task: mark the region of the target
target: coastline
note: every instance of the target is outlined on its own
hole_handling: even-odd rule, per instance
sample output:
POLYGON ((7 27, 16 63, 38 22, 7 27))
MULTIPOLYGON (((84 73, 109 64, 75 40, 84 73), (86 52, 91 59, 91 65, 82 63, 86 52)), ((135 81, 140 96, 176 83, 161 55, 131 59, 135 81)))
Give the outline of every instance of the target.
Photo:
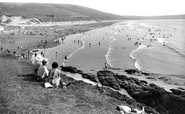
MULTIPOLYGON (((136 52, 141 49, 148 48, 145 44, 142 44, 138 46, 130 46, 133 45, 134 41, 126 42, 128 35, 123 35, 125 36, 124 41, 125 49, 121 50, 124 54, 119 56, 125 56, 124 63, 126 62, 122 68, 118 67, 114 67, 110 62, 109 55, 110 57, 109 53, 113 53, 110 51, 119 51, 118 49, 116 50, 114 49, 114 45, 113 43, 117 41, 114 37, 118 38, 121 34, 119 28, 120 24, 119 26, 116 26, 117 30, 113 29, 111 29, 108 27, 103 28, 99 29, 98 30, 104 31, 104 32, 106 37, 102 39, 100 37, 100 40, 94 39, 93 34, 96 34, 96 30, 92 30, 87 32, 83 34, 75 34, 67 37, 67 40, 64 42, 67 44, 60 44, 60 46, 55 47, 46 51, 46 55, 50 56, 49 61, 57 61, 61 65, 65 65, 64 62, 64 55, 68 56, 68 61, 66 65, 69 66, 73 66, 81 70, 86 73, 91 73, 95 75, 96 75, 97 71, 103 69, 103 65, 107 60, 107 62, 111 67, 113 72, 116 72, 120 74, 126 74, 124 70, 133 69, 137 69, 140 71, 145 73, 139 65, 138 61, 137 61, 133 55, 136 52), (56 58, 55 56, 55 52, 56 50, 60 50, 59 54, 61 53, 60 57, 56 58), (107 29, 108 28, 109 31, 113 31, 109 34, 103 30, 107 29), (77 44, 78 39, 79 40, 84 43, 81 45, 77 44), (98 41, 101 41, 101 46, 95 45, 98 41), (89 45, 89 41, 90 42, 92 43, 92 47, 90 49, 89 45), (89 58, 95 59, 91 62, 89 58), (66 48, 68 48, 69 43, 71 50, 66 48), (88 69, 88 67, 94 68, 96 69, 88 69), (92 42, 92 37, 93 39, 96 42, 92 42), (76 39, 76 43, 72 42, 76 39), (87 59, 83 57, 87 57, 89 59, 87 59), (64 50, 64 49, 68 49, 66 50, 68 51, 64 50), (78 65, 83 65, 83 68, 82 66, 78 65), (95 54, 96 52, 96 55, 92 55, 95 54), (128 46, 129 48, 126 47, 128 46), (108 49, 103 49, 106 48, 108 49), (90 61, 89 63, 87 62, 90 61)), ((177 82, 173 82, 171 78, 172 77, 167 77, 171 74, 167 75, 155 73, 154 72, 155 75, 148 77, 144 76, 137 76, 135 77, 139 79, 142 77, 142 79, 151 83, 155 82, 156 83, 162 87, 163 87, 168 91, 173 88, 178 89, 178 85, 177 82)), ((48 68, 50 68, 51 64, 52 63, 48 64, 48 68)), ((134 36, 128 36, 133 38, 131 39, 134 40, 134 36)), ((181 87, 181 84, 179 88, 183 88, 183 84, 181 87)), ((136 40, 139 37, 135 37, 136 40)), ((128 33, 130 30, 130 28, 126 28, 129 29, 128 33)), ((116 24, 115 24, 111 26, 115 26, 116 24)), ((147 72, 145 72, 149 74, 151 73, 147 72)))
MULTIPOLYGON (((49 47, 48 52, 46 49, 46 56, 49 57, 49 61, 55 61, 55 59, 58 63, 59 60, 59 64, 62 65, 63 61, 62 59, 63 59, 65 55, 69 55, 73 52, 79 52, 79 55, 82 55, 79 50, 81 50, 82 47, 87 48, 81 53, 88 53, 87 55, 91 56, 92 55, 88 55, 93 51, 95 51, 94 54, 98 48, 100 51, 100 46, 99 48, 96 44, 98 41, 95 40, 95 42, 91 42, 93 47, 89 48, 89 41, 90 41, 95 38, 90 37, 87 39, 83 37, 84 39, 87 43, 83 43, 85 44, 82 46, 77 44, 77 41, 75 45, 74 44, 74 38, 76 41, 81 39, 80 35, 78 33, 79 37, 76 37, 76 35, 71 35, 67 37, 66 44, 72 44, 68 46, 69 45, 61 44, 56 47, 50 48, 49 47), (55 54, 56 50, 60 48, 64 49, 62 50, 60 50, 60 53, 62 53, 62 57, 60 56, 56 59, 55 54), (71 48, 71 52, 67 52, 70 48, 71 48), (67 51, 65 49, 69 49, 67 51), (51 54, 52 56, 52 57, 50 56, 51 54), (79 51, 76 51, 77 50, 79 51)), ((130 75, 127 74, 122 72, 119 75, 117 74, 114 75, 122 76, 122 74, 126 74, 127 77, 131 77, 128 79, 132 79, 134 80, 147 78, 148 75, 151 78, 147 81, 149 82, 144 82, 146 80, 142 80, 144 83, 148 83, 150 86, 154 86, 158 88, 166 93, 169 93, 165 91, 166 90, 160 87, 157 87, 161 85, 165 87, 166 86, 165 84, 163 85, 159 83, 155 83, 156 85, 151 84, 154 83, 156 81, 154 76, 156 75, 157 76, 161 74, 146 73, 144 72, 137 72, 136 70, 136 72, 130 75), (135 78, 130 78, 133 77, 135 78)), ((109 34, 107 37, 105 42, 103 43, 101 42, 102 49, 105 51, 103 51, 104 53, 100 56, 104 56, 102 58, 104 61, 101 63, 103 64, 106 59, 105 56, 106 55, 108 51, 107 50, 109 48, 106 48, 106 51, 103 47, 105 47, 102 45, 106 45, 108 47, 110 44, 110 37, 113 35, 109 34)), ((129 56, 134 50, 131 49, 136 49, 136 50, 140 47, 134 46, 133 46, 130 48, 129 49, 126 47, 128 42, 126 42, 125 46, 127 50, 128 53, 127 58, 132 58, 129 56)), ((102 68, 102 66, 94 65, 97 67, 98 71, 102 68)), ((110 32, 117 37, 118 34, 113 34, 117 32, 110 32)), ((134 43, 135 42, 130 42, 128 45, 128 46, 134 43)), ((96 34, 94 30, 91 31, 91 33, 96 34)), ((117 86, 113 86, 114 89, 118 89, 117 86)), ((121 50, 117 50, 121 47, 117 47, 118 49, 113 51, 119 51, 121 50)), ((114 70, 113 68, 113 73, 114 71, 116 72, 118 70, 114 70)), ((114 46, 113 42, 111 42, 112 44, 112 46, 114 46)), ((75 75, 70 76, 74 78, 75 75)), ((94 59, 95 56, 91 57, 94 59)), ((86 34, 87 35, 91 36, 92 35, 86 34)), ((96 72, 95 70, 92 72, 96 72)), ((164 79, 164 80, 166 79, 162 78, 160 79, 164 79)), ((123 78, 118 77, 121 79, 123 78)), ((116 49, 115 46, 114 49, 116 49)), ((81 58, 81 57, 82 56, 78 57, 81 58)), ((99 58, 99 56, 96 57, 99 58)), ((113 40, 116 41, 118 40, 113 40)), ((83 75, 82 76, 84 79, 83 75)), ((112 31, 111 29, 110 31, 112 31)), ((117 33, 119 33, 118 31, 117 33)), ((40 53, 39 51, 38 53, 40 53)), ((98 53, 97 55, 99 55, 98 53)), ((72 55, 71 57, 73 57, 72 55)), ((75 56, 74 58, 76 58, 75 56)), ((125 69, 127 69, 126 67, 125 69)), ((92 73, 91 71, 90 73, 92 73)), ((177 87, 176 89, 178 89, 177 87)), ((99 61, 98 62, 99 64, 99 61)), ((51 62, 50 63, 51 65, 51 62)), ((118 71, 119 73, 119 70, 118 71)), ((116 79, 117 81, 117 78, 116 79)), ((172 86, 173 88, 173 85, 172 86)))

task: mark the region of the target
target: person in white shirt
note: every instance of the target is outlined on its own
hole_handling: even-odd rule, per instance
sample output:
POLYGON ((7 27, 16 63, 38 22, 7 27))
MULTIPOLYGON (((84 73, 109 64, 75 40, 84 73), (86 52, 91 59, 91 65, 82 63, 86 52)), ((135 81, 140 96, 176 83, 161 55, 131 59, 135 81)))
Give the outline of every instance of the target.
POLYGON ((44 58, 42 61, 42 66, 39 67, 38 74, 37 75, 39 79, 46 79, 48 76, 49 72, 46 66, 48 63, 49 63, 47 58, 44 58))
POLYGON ((33 65, 34 69, 34 73, 36 77, 38 73, 38 71, 40 66, 42 66, 42 62, 43 58, 41 55, 37 55, 35 58, 35 61, 33 65))

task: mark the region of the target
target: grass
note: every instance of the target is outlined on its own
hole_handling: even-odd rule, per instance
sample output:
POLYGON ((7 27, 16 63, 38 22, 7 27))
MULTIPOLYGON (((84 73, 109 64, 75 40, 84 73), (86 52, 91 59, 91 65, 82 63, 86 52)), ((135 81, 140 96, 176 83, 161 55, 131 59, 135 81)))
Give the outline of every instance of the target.
POLYGON ((51 88, 47 89, 43 87, 43 83, 36 81, 33 77, 33 70, 32 66, 28 61, 15 59, 16 58, 4 57, 0 57, 0 113, 3 114, 120 114, 116 109, 115 104, 122 104, 126 102, 120 101, 113 97, 106 95, 102 93, 95 87, 90 85, 83 82, 77 82, 65 76, 61 78, 67 83, 71 82, 72 84, 67 87, 67 89, 58 88, 51 88))

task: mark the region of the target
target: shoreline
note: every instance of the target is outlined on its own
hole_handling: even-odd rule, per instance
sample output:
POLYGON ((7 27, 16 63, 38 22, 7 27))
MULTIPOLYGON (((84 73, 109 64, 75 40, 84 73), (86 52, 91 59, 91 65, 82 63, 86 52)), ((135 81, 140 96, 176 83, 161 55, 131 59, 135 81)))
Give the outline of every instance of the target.
MULTIPOLYGON (((174 105, 179 105, 179 107, 183 105, 185 100, 185 96, 184 98, 185 93, 185 89, 179 90, 181 89, 169 89, 171 90, 170 92, 159 86, 155 83, 148 83, 147 81, 143 80, 139 80, 135 77, 129 77, 131 76, 126 75, 118 74, 108 70, 106 71, 101 71, 101 70, 97 72, 97 76, 96 76, 89 74, 84 74, 83 71, 81 71, 74 67, 70 66, 67 66, 60 69, 63 71, 68 72, 76 74, 77 73, 81 74, 83 78, 89 79, 96 82, 96 77, 98 77, 98 82, 102 85, 106 87, 107 86, 115 89, 119 91, 119 90, 124 89, 128 92, 130 96, 134 98, 135 100, 145 104, 148 106, 150 106, 155 109, 162 114, 166 112, 166 111, 170 111, 170 113, 175 112, 179 113, 178 111, 182 109, 175 110, 171 109, 164 104, 168 103, 167 104, 171 102, 170 107, 174 105), (168 99, 169 100, 165 100, 164 97, 168 99), (163 103, 161 104, 159 109, 159 102, 160 104, 163 103), (85 77, 82 75, 86 75, 85 77), (163 109, 160 108, 164 107, 163 108, 163 109), (153 104, 150 103, 152 102, 153 104)), ((134 74, 132 74, 130 74, 134 76, 135 72, 136 74, 137 72, 139 75, 155 75, 153 74, 149 74, 141 72, 139 72, 136 70, 131 70, 134 74)))
MULTIPOLYGON (((152 81, 156 82, 157 80, 164 81, 164 84, 159 83, 158 84, 165 88, 169 91, 168 87, 165 84, 166 83, 167 85, 171 85, 170 87, 174 85, 174 88, 177 89, 176 84, 171 83, 170 80, 171 80, 170 77, 166 77, 171 74, 168 74, 164 75, 166 74, 151 73, 143 71, 142 70, 137 68, 138 62, 135 58, 132 57, 132 54, 138 50, 139 50, 144 47, 146 47, 146 45, 142 44, 138 47, 133 47, 137 49, 134 50, 129 54, 130 58, 134 60, 135 61, 134 64, 134 68, 130 67, 126 69, 122 69, 123 72, 120 72, 119 69, 121 68, 114 68, 109 62, 109 60, 106 62, 110 65, 114 72, 117 72, 121 74, 125 74, 125 71, 123 70, 135 69, 135 68, 137 69, 144 74, 148 73, 149 74, 156 74, 154 75, 149 77, 143 76, 138 76, 140 77, 135 76, 138 78, 138 79, 142 77, 147 81, 152 82, 152 81)), ((92 30, 87 32, 86 31, 85 36, 84 36, 77 38, 78 37, 72 38, 72 39, 77 41, 78 39, 84 43, 82 44, 84 45, 80 46, 73 51, 71 51, 69 55, 67 55, 69 58, 69 60, 71 56, 75 54, 73 53, 78 53, 79 50, 84 50, 85 46, 87 48, 88 43, 85 44, 83 40, 87 40, 87 37, 89 33, 92 33, 96 30, 92 30)), ((116 41, 112 38, 116 36, 110 36, 109 40, 108 38, 108 42, 109 46, 113 41, 116 41)), ((106 61, 108 57, 107 57, 111 49, 110 45, 108 49, 108 50, 104 56, 105 58, 106 61)), ((99 65, 96 69, 98 70, 94 70, 90 71, 92 73, 96 75, 96 72, 99 70, 101 70, 101 68, 99 65)), ((51 53, 52 51, 53 55, 55 55, 54 53, 57 48, 56 47, 50 50, 51 53)), ((65 61, 63 61, 59 64, 63 65, 67 65, 68 67, 68 63, 66 64, 64 64, 65 61)), ((114 31, 113 33, 112 31, 113 35, 117 35, 114 33, 118 33, 118 31, 114 31)), ((62 58, 60 58, 60 61, 63 60, 65 53, 64 55, 63 53, 62 58)), ((75 34, 71 36, 68 37, 76 36, 76 34, 75 34)), ((53 59, 49 61, 55 60, 54 59, 54 57, 51 58, 53 59)), ((81 69, 79 70, 83 70, 85 73, 85 70, 81 69)), ((80 34, 78 33, 77 35, 79 36, 80 34)), ((62 45, 64 46, 63 44, 59 44, 62 46, 62 45)), ((70 64, 69 64, 70 66, 72 65, 70 64)), ((50 65, 47 66, 50 67, 50 65)), ((72 41, 71 39, 70 41, 72 41)), ((50 53, 49 55, 51 55, 50 53)), ((73 58, 75 58, 74 56, 73 58)), ((76 67, 75 65, 74 67, 76 67)), ((86 73, 88 73, 87 71, 86 73)))
MULTIPOLYGON (((118 83, 117 79, 118 80, 122 80, 123 78, 134 80, 134 81, 136 84, 141 82, 142 83, 147 83, 146 85, 150 85, 151 87, 157 89, 158 91, 158 89, 165 93, 165 94, 168 93, 164 88, 159 87, 160 83, 159 85, 155 84, 151 84, 154 83, 155 81, 155 80, 153 81, 155 75, 157 76, 161 74, 159 74, 149 73, 137 71, 137 70, 135 71, 131 69, 131 75, 133 76, 126 75, 126 77, 123 76, 123 72, 122 74, 116 74, 113 70, 114 75, 112 76, 117 80, 113 82, 118 83), (151 81, 149 82, 153 82, 152 83, 148 83, 148 82, 144 80, 142 80, 142 82, 139 80, 140 82, 137 81, 137 78, 140 78, 144 79, 141 77, 147 77, 145 76, 149 76, 150 79, 151 77, 151 81)), ((95 80, 95 76, 94 78, 93 75, 91 75, 87 74, 87 75, 82 72, 84 71, 81 71, 82 77, 84 78, 85 76, 84 75, 89 78, 89 75, 91 80, 95 80)), ((53 54, 54 52, 54 56, 55 56, 55 52, 58 46, 57 47, 53 47, 49 49, 53 54)), ((114 85, 110 86, 113 87, 115 89, 119 89, 121 84, 123 88, 123 86, 121 82, 119 82, 119 85, 113 86, 114 85)), ((175 93, 176 92, 178 93, 179 90, 173 89, 170 94, 171 96, 171 93, 175 93)), ((77 49, 77 50, 81 48, 82 47, 83 47, 82 45, 81 47, 78 45, 72 45, 80 48, 77 49)), ((56 58, 52 58, 52 57, 48 60, 54 61, 52 60, 56 60, 56 58)), ((66 45, 60 44, 62 48, 65 48, 66 45)), ((134 95, 136 94, 131 92, 133 91, 128 92, 132 95, 133 93, 134 95)), ((113 83, 113 84, 115 83, 111 82, 113 80, 109 81, 109 83, 113 83)), ((57 59, 61 61, 61 58, 59 58, 57 59)), ((125 88, 129 91, 129 90, 126 86, 125 88)), ((165 80, 167 79, 161 78, 163 81, 163 79, 165 80)), ((97 75, 100 76, 97 78, 101 77, 101 75, 97 75)), ((107 83, 103 82, 106 87, 105 83, 106 84, 107 83)), ((84 43, 84 48, 86 46, 84 43)), ((104 70, 103 73, 106 73, 104 70)), ((73 44, 73 40, 71 40, 72 42, 73 44)), ((102 76, 106 76, 108 75, 104 75, 102 76)), ((66 53, 68 52, 63 51, 66 53)), ((138 93, 140 94, 143 92, 139 93, 141 92, 138 93)), ((132 53, 134 51, 133 49, 132 53)), ((60 62, 63 63, 63 62, 64 61, 60 62)), ((113 74, 111 73, 110 73, 111 75, 113 74)), ((102 81, 104 81, 103 78, 102 81)), ((136 50, 138 49, 137 47, 136 50)), ((50 52, 49 55, 51 54, 50 52)), ((99 70, 101 71, 100 68, 99 70)), ((136 93, 138 92, 137 90, 136 93)), ((159 93, 161 94, 160 91, 159 93)), ((69 37, 71 37, 70 35, 69 37)), ((74 52, 73 50, 72 52, 74 52)), ((146 92, 145 90, 144 92, 146 92)), ((173 94, 175 95, 177 94, 173 94)), ((150 89, 149 90, 150 92, 150 89)))

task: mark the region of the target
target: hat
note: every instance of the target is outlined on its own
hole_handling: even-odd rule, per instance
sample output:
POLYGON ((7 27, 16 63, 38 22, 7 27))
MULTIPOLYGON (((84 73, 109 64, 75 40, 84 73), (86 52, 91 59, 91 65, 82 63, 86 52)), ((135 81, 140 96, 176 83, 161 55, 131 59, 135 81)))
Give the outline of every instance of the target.
POLYGON ((42 61, 42 63, 47 63, 45 64, 49 63, 48 59, 46 58, 45 57, 42 61))
POLYGON ((37 55, 35 59, 37 62, 41 62, 43 59, 43 57, 41 55, 37 55))

